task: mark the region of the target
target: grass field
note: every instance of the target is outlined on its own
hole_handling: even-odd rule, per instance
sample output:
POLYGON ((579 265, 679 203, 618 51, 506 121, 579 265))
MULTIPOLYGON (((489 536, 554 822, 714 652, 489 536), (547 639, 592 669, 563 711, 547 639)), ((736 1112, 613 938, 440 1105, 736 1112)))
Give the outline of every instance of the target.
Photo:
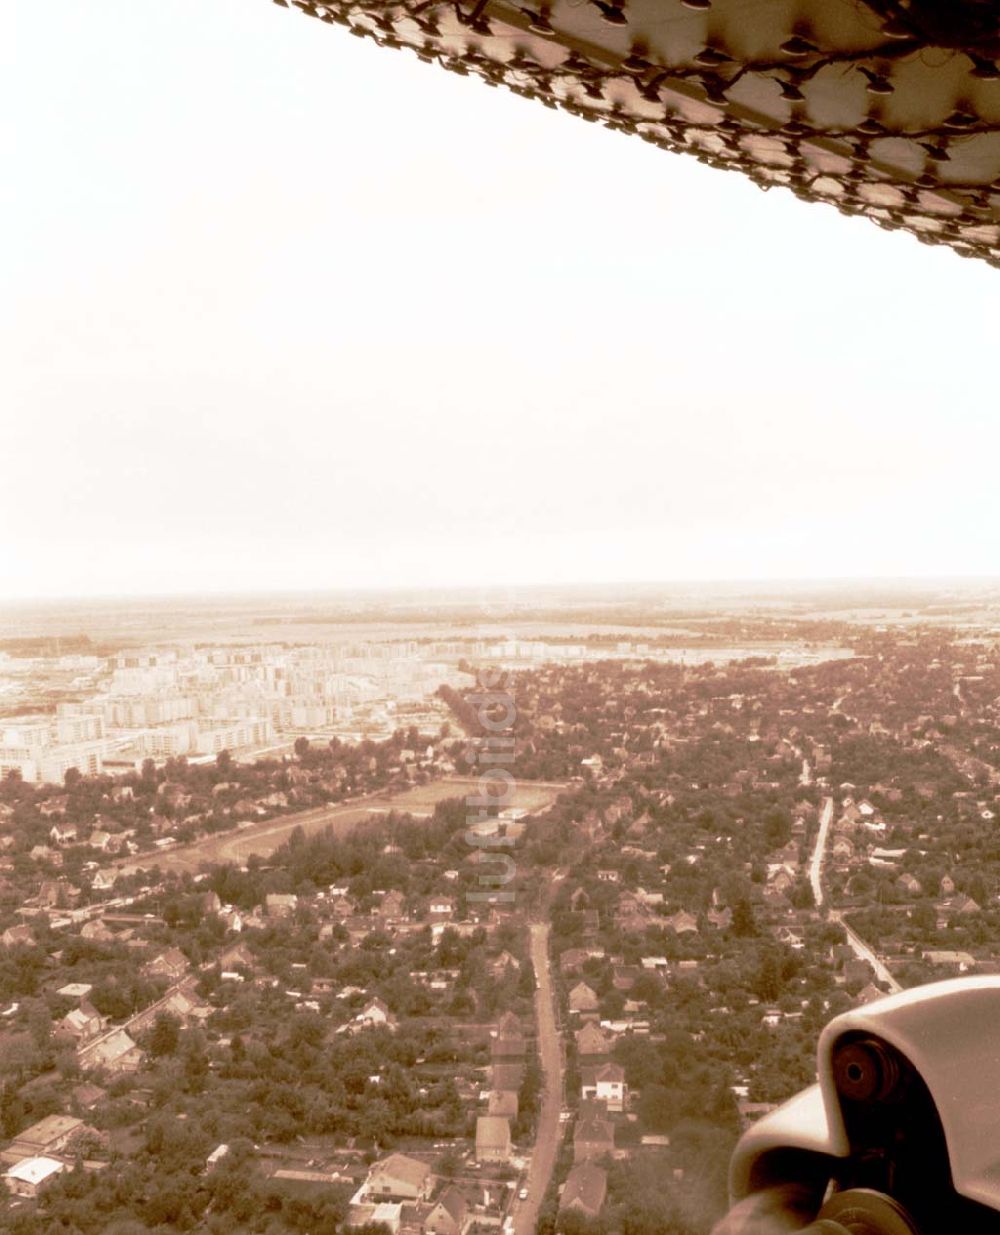
MULTIPOLYGON (((448 798, 463 798, 478 791, 478 780, 454 777, 435 781, 393 794, 377 794, 344 804, 336 804, 253 824, 248 827, 206 837, 187 846, 128 860, 120 865, 127 872, 158 865, 162 871, 197 872, 205 865, 226 863, 245 864, 251 853, 266 858, 298 827, 308 834, 330 827, 337 833, 344 834, 391 811, 410 813, 417 817, 430 817, 437 803, 448 798)), ((513 800, 508 805, 535 813, 549 806, 566 786, 557 783, 518 782, 513 800)))

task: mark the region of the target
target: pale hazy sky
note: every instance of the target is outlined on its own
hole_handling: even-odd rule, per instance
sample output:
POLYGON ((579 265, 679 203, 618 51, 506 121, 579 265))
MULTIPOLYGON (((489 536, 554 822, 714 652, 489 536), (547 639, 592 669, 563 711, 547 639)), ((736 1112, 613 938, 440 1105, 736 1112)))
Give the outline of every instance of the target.
POLYGON ((0 596, 605 580, 1000 573, 997 271, 748 182, 433 68, 261 0, 10 0, 0 20, 3 348, 0 364, 0 596))

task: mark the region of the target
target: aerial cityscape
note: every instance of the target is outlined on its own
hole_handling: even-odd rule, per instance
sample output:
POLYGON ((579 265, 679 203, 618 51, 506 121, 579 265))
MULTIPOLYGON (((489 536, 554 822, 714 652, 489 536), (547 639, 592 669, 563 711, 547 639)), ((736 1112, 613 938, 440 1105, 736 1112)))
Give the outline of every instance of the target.
POLYGON ((0 650, 0 887, 3 1228, 14 1232, 359 1231, 435 1235, 704 1232, 725 1210, 727 1160, 739 1133, 812 1080, 817 1032, 837 1013, 944 975, 1000 973, 1000 729, 1000 584, 980 583, 586 590, 496 595, 476 618, 464 597, 272 597, 3 608, 0 650))
POLYGON ((100 0, 13 0, 0 11, 0 127, 5 227, 0 522, 0 1235, 1000 1235, 1000 421, 995 414, 1000 228, 1000 0, 100 0))

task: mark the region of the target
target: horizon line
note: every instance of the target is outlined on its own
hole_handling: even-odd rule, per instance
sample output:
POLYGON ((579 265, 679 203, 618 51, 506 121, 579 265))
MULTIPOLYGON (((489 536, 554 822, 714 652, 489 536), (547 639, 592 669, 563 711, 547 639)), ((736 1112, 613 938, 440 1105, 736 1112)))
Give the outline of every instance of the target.
POLYGON ((238 588, 140 592, 111 591, 96 593, 0 596, 0 609, 47 605, 226 600, 236 601, 379 597, 451 597, 465 599, 485 593, 491 595, 514 592, 543 593, 564 593, 617 588, 639 590, 737 588, 765 589, 769 595, 777 590, 800 591, 815 588, 839 590, 860 586, 879 586, 891 590, 938 586, 1000 586, 1000 574, 983 574, 759 576, 647 579, 596 579, 557 583, 528 582, 483 584, 479 583, 385 584, 346 585, 339 587, 262 589, 238 588))

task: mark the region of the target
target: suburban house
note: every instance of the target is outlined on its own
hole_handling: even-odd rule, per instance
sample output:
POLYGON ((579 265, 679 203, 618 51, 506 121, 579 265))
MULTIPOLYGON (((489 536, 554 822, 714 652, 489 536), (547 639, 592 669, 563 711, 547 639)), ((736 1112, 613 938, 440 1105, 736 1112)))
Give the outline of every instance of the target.
POLYGON ((87 843, 89 847, 104 853, 117 853, 123 842, 123 837, 117 834, 112 834, 102 830, 92 832, 87 843))
POLYGON ((186 956, 177 947, 170 947, 158 955, 143 968, 143 972, 146 976, 155 977, 165 977, 173 981, 178 981, 187 972, 189 963, 186 956))
POLYGON ((506 1117, 490 1115, 478 1116, 476 1130, 475 1157, 477 1162, 505 1162, 509 1159, 511 1146, 510 1125, 506 1117))
POLYGON ((584 1162, 573 1167, 566 1180, 560 1200, 560 1210, 574 1210, 588 1217, 597 1218, 604 1203, 607 1189, 607 1176, 604 1170, 590 1162, 584 1162))
POLYGON ((964 951, 946 950, 924 950, 921 957, 930 964, 951 969, 957 973, 964 973, 976 969, 976 961, 970 953, 964 951))
POLYGON ((915 896, 921 894, 923 890, 920 882, 916 877, 909 873, 903 873, 897 881, 897 884, 904 893, 915 896))
POLYGON ((614 989, 627 993, 631 990, 640 974, 640 969, 634 966, 612 964, 612 982, 614 989))
POLYGON ((139 1066, 144 1056, 143 1052, 124 1029, 116 1029, 91 1041, 77 1050, 77 1060, 82 1070, 101 1068, 113 1073, 134 1072, 139 1066))
POLYGON ((832 858, 842 861, 849 861, 854 855, 854 845, 849 837, 842 835, 835 838, 830 850, 832 858))
POLYGON ((295 894, 268 893, 265 898, 265 909, 268 917, 277 918, 286 918, 293 915, 297 906, 298 899, 295 894))
POLYGON ((255 957, 248 945, 242 942, 238 942, 225 949, 219 954, 217 962, 221 969, 233 969, 239 967, 253 969, 255 962, 255 957))
POLYGON ((46 1117, 22 1131, 5 1151, 5 1156, 12 1157, 30 1158, 47 1155, 52 1155, 63 1152, 80 1133, 85 1126, 82 1120, 76 1117, 62 1114, 53 1114, 46 1117))
POLYGON ((696 917, 687 911, 680 910, 674 914, 664 919, 664 925, 670 928, 677 935, 688 933, 698 933, 698 923, 696 917))
POLYGON ((401 1223, 402 1204, 398 1203, 383 1202, 375 1206, 369 1220, 373 1225, 385 1227, 391 1235, 398 1235, 401 1223))
POLYGON ((526 1052, 526 1042, 523 1036, 504 1036, 499 1035, 491 1040, 491 1057, 495 1059, 511 1058, 516 1059, 522 1058, 526 1052))
POLYGON ((519 1097, 517 1092, 508 1090, 502 1091, 495 1090, 490 1093, 488 1101, 488 1114, 504 1117, 508 1119, 516 1119, 519 1106, 519 1097))
POLYGON ((569 1010, 576 1013, 595 1012, 599 1006, 599 1000, 594 990, 584 982, 580 982, 570 990, 568 997, 569 1010))
POLYGON ((114 868, 100 868, 93 875, 91 881, 91 888, 95 891, 108 891, 112 889, 118 877, 118 871, 114 868))
POLYGON ((107 1097, 107 1091, 99 1086, 85 1083, 74 1087, 72 1091, 73 1106, 79 1111, 90 1111, 107 1097))
POLYGON ((374 1027, 387 1027, 393 1030, 396 1026, 396 1021, 390 1012, 386 1004, 379 998, 375 997, 370 1000, 354 1019, 357 1028, 374 1027))
POLYGON ((566 974, 577 970, 592 954, 591 950, 583 947, 566 949, 559 954, 559 967, 561 973, 566 974))
POLYGON ((10 1168, 4 1175, 4 1181, 11 1194, 19 1197, 34 1198, 43 1186, 66 1168, 63 1163, 52 1158, 41 1156, 22 1160, 10 1168))
POLYGON ((424 1220, 423 1229, 426 1235, 463 1235, 469 1223, 468 1214, 468 1204, 462 1192, 453 1185, 444 1190, 424 1220))
POLYGON ((38 904, 50 908, 72 905, 79 897, 80 892, 65 879, 46 880, 41 883, 37 897, 38 904))
POLYGON ((152 1027, 158 1017, 165 1014, 172 1016, 184 1024, 194 1019, 203 1019, 212 1012, 211 1005, 199 1003, 194 993, 194 982, 190 979, 167 990, 161 999, 150 1005, 134 1016, 126 1024, 126 1028, 133 1033, 140 1033, 152 1027))
POLYGON ((581 1057, 594 1056, 603 1056, 608 1054, 613 1044, 613 1038, 608 1036, 593 1022, 589 1022, 576 1032, 575 1036, 577 1051, 581 1057))
POLYGON ((366 1195, 371 1198, 393 1198, 403 1200, 425 1200, 429 1194, 433 1183, 430 1165, 403 1153, 394 1153, 372 1167, 364 1189, 366 1195))
POLYGON ((72 1010, 57 1023, 56 1032, 72 1038, 78 1045, 89 1041, 100 1034, 105 1029, 105 1020, 87 999, 82 999, 78 1008, 72 1010))
POLYGON ((581 1070, 581 1099, 586 1100, 591 1099, 603 1103, 609 1111, 620 1112, 624 1110, 627 1097, 627 1087, 623 1068, 618 1063, 607 1063, 596 1066, 584 1066, 581 1070))
POLYGON ((501 980, 510 972, 516 972, 520 970, 520 962, 508 950, 503 950, 490 964, 490 971, 495 980, 501 980))
POLYGON ((492 1086, 495 1091, 519 1091, 525 1072, 525 1064, 521 1061, 512 1061, 506 1060, 502 1062, 494 1061, 491 1068, 492 1080, 492 1086))
POLYGON ((519 1019, 513 1012, 507 1011, 500 1018, 497 1024, 497 1037, 505 1039, 523 1039, 523 1030, 519 1019))
POLYGON ((610 1121, 595 1117, 579 1118, 574 1133, 574 1162, 578 1163, 603 1156, 614 1151, 614 1126, 610 1121))
POLYGON ((39 809, 39 813, 44 817, 51 818, 65 813, 66 809, 69 804, 69 797, 66 793, 51 798, 40 804, 39 809))
POLYGON ((390 890, 382 898, 377 911, 379 917, 387 921, 399 920, 404 917, 405 896, 398 890, 390 890))

